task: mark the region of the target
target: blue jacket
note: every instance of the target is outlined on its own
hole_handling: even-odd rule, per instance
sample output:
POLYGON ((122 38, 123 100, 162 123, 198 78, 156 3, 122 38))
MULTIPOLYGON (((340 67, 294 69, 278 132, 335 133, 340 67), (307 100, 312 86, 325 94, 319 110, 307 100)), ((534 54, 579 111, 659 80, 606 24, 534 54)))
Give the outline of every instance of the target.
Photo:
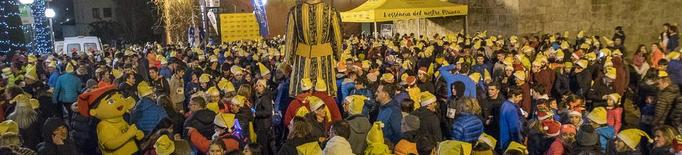
POLYGON ((484 129, 483 123, 480 118, 473 114, 469 113, 463 113, 457 117, 456 117, 452 124, 450 133, 451 137, 448 139, 461 141, 471 143, 478 141, 480 135, 483 133, 484 129))
POLYGON ((397 144, 398 141, 401 137, 401 122, 402 118, 401 111, 399 107, 399 105, 395 100, 391 100, 390 102, 385 105, 380 106, 378 116, 376 121, 380 121, 384 123, 383 134, 384 132, 384 138, 385 138, 391 141, 392 143, 397 144))
POLYGON ((149 135, 152 131, 163 118, 167 117, 167 112, 152 99, 148 97, 142 97, 138 102, 135 107, 131 114, 131 122, 137 125, 138 128, 143 131, 145 135, 149 135))
POLYGON ((498 149, 502 150, 506 150, 511 141, 521 142, 523 137, 522 138, 521 131, 523 130, 522 121, 522 115, 520 111, 520 107, 508 100, 501 105, 500 111, 500 115, 499 126, 500 132, 498 144, 498 149))
POLYGON ((57 82, 56 82, 53 94, 54 94, 52 98, 54 103, 62 102, 65 103, 72 103, 76 101, 81 89, 82 89, 82 83, 80 78, 74 74, 72 73, 65 73, 57 78, 57 82))
POLYGON ((337 103, 341 103, 342 106, 343 101, 347 96, 351 95, 351 93, 355 88, 355 82, 349 79, 348 80, 344 80, 341 85, 339 85, 341 90, 341 94, 340 94, 339 98, 341 102, 337 102, 337 103))
POLYGON ((609 126, 605 126, 594 129, 599 136, 599 141, 602 152, 604 152, 607 150, 609 141, 615 138, 615 130, 613 127, 609 126))
POLYGON ((48 85, 50 88, 54 88, 55 87, 59 76, 60 76, 60 72, 57 70, 56 70, 52 72, 49 77, 48 81, 48 85))
POLYGON ((452 96, 452 88, 449 87, 454 83, 459 81, 463 83, 465 85, 466 89, 464 95, 464 96, 471 97, 476 97, 476 87, 474 81, 469 78, 468 76, 461 74, 453 74, 449 71, 453 69, 454 69, 455 65, 451 65, 447 66, 443 66, 439 68, 439 72, 440 74, 444 79, 446 81, 447 87, 448 96, 452 96))
MULTIPOLYGON (((344 89, 338 89, 337 91, 336 102, 339 103, 343 103, 344 98, 342 98, 343 93, 342 90, 344 89)), ((345 78, 341 77, 342 78, 337 78, 336 83, 338 87, 342 86, 342 82, 343 82, 345 78)))
POLYGON ((171 77, 173 74, 170 69, 170 68, 163 66, 165 67, 161 67, 159 70, 159 74, 164 78, 168 78, 167 79, 171 78, 171 77))
POLYGON ((670 61, 667 68, 667 73, 668 71, 669 76, 675 84, 680 85, 682 85, 682 61, 680 60, 672 60, 674 61, 670 61))

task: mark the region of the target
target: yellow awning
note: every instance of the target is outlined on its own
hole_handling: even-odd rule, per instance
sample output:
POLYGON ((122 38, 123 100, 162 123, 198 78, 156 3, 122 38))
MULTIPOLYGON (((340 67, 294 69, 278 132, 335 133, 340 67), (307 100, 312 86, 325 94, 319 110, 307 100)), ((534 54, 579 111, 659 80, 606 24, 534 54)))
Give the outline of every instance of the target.
POLYGON ((368 1, 354 9, 341 13, 342 21, 345 22, 378 22, 400 20, 437 17, 456 16, 467 15, 468 11, 467 5, 457 4, 436 0, 368 0, 368 1))

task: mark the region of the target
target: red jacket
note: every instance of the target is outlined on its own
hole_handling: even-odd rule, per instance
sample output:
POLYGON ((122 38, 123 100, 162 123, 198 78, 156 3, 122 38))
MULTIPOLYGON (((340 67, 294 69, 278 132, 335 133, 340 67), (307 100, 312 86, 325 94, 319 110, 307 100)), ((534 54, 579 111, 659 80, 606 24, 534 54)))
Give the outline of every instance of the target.
MULTIPOLYGON (((189 130, 189 137, 191 142, 197 149, 198 150, 203 153, 207 153, 208 152, 211 141, 202 135, 196 130, 189 130)), ((233 138, 221 138, 226 147, 226 152, 230 152, 236 150, 240 150, 240 142, 233 138)))
POLYGON ((531 101, 532 101, 530 84, 527 82, 520 86, 521 90, 522 88, 523 96, 523 100, 520 102, 522 103, 521 106, 523 110, 529 113, 531 113, 531 101))
POLYGON ((622 125, 622 118, 623 108, 617 107, 616 108, 612 108, 607 110, 607 124, 613 127, 616 134, 617 133, 618 133, 622 125))
POLYGON ((332 97, 326 94, 326 92, 314 92, 313 95, 321 99, 322 99, 326 106, 329 110, 331 114, 332 122, 337 121, 342 119, 342 116, 339 109, 335 99, 332 97))
POLYGON ((296 112, 300 107, 305 106, 309 108, 309 106, 308 104, 303 102, 307 96, 311 95, 311 93, 302 93, 298 95, 291 101, 291 102, 287 108, 284 117, 284 126, 288 126, 291 120, 293 119, 296 114, 296 112))
POLYGON ((560 140, 561 139, 557 137, 550 146, 546 153, 544 154, 547 155, 563 155, 564 153, 564 149, 563 145, 560 140))

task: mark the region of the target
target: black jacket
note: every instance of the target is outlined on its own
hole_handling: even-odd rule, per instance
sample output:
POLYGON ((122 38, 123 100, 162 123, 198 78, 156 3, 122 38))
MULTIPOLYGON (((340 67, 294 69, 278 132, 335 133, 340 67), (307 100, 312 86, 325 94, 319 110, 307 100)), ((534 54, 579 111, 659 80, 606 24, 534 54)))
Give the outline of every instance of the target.
POLYGON ((570 83, 575 84, 573 88, 574 88, 573 92, 577 94, 575 95, 582 95, 580 96, 587 94, 591 87, 591 84, 592 78, 593 80, 592 73, 587 69, 579 73, 575 73, 575 80, 570 83))
POLYGON ((270 130, 272 126, 273 104, 273 96, 271 91, 267 90, 266 89, 263 95, 258 95, 255 101, 254 108, 255 106, 255 114, 254 125, 255 131, 265 131, 270 130))
MULTIPOLYGON (((52 137, 55 130, 61 126, 66 126, 63 120, 56 118, 51 118, 47 120, 43 126, 42 131, 42 136, 45 141, 38 145, 38 151, 37 151, 39 155, 79 155, 80 153, 76 146, 75 146, 68 137, 65 141, 63 145, 58 145, 54 143, 52 137)), ((38 135, 33 135, 36 136, 38 135)))
POLYGON ((214 124, 213 122, 216 115, 213 111, 207 109, 203 109, 193 113, 190 117, 186 119, 184 126, 187 127, 191 127, 195 128, 205 137, 211 137, 214 133, 214 124))
POLYGON ((246 137, 248 138, 250 133, 249 132, 249 122, 253 122, 254 120, 253 114, 250 108, 249 108, 245 106, 241 108, 239 112, 234 115, 236 115, 235 118, 237 119, 240 126, 242 130, 241 135, 242 137, 246 137))
POLYGON ((298 155, 298 151, 297 151, 296 147, 300 145, 312 142, 316 142, 318 139, 314 137, 310 136, 302 138, 295 138, 286 140, 286 143, 284 143, 277 154, 280 155, 298 155))
POLYGON ((586 96, 587 100, 591 100, 591 107, 588 103, 588 107, 594 108, 595 107, 605 106, 607 105, 606 100, 602 97, 604 96, 615 92, 614 89, 613 84, 608 84, 608 86, 602 78, 595 80, 595 81, 590 90, 586 96))
MULTIPOLYGON (((418 152, 421 154, 428 154, 436 145, 438 141, 439 143, 443 139, 440 125, 440 121, 435 113, 430 111, 426 107, 422 107, 417 110, 412 112, 413 116, 414 115, 420 118, 420 127, 418 130, 418 136, 421 138, 418 138, 417 143, 418 152)), ((437 103, 432 103, 435 104, 437 103)))
POLYGON ((483 119, 485 126, 485 132, 490 135, 496 138, 499 136, 498 125, 499 127, 499 114, 500 108, 505 99, 500 92, 499 96, 495 99, 490 99, 489 97, 486 99, 480 101, 482 101, 480 106, 482 110, 483 114, 483 119), (487 119, 491 120, 489 124, 485 124, 487 119))
POLYGON ((98 149, 98 141, 96 131, 96 126, 99 121, 93 117, 87 117, 77 114, 71 116, 71 121, 69 122, 70 128, 69 136, 74 140, 74 144, 79 148, 81 153, 88 154, 96 154, 98 149))

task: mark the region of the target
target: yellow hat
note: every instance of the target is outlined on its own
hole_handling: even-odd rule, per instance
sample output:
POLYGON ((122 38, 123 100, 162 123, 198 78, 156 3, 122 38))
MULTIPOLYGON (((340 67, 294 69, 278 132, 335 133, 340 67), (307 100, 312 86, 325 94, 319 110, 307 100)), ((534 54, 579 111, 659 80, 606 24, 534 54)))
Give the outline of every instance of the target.
POLYGON ((390 81, 388 80, 395 80, 393 74, 389 73, 386 73, 382 74, 382 75, 380 79, 383 81, 388 82, 390 81))
POLYGON ((513 73, 514 77, 518 79, 516 80, 524 80, 524 81, 526 80, 526 76, 525 72, 521 71, 517 71, 513 73))
POLYGON ((11 103, 15 103, 17 107, 21 106, 28 107, 32 109, 38 109, 40 105, 39 101, 35 99, 31 98, 31 96, 29 95, 24 94, 20 94, 16 96, 9 102, 11 103))
POLYGON ((653 143, 654 142, 653 139, 651 139, 647 133, 639 129, 627 129, 620 131, 617 135, 618 138, 623 141, 626 145, 632 149, 634 149, 638 146, 640 142, 642 137, 646 137, 647 138, 649 143, 653 143))
POLYGON ((157 57, 157 59, 160 63, 160 64, 164 65, 168 64, 168 62, 166 58, 162 55, 157 55, 156 59, 157 57))
POLYGON ((56 65, 57 67, 56 61, 51 61, 50 63, 49 61, 48 67, 56 68, 56 65))
POLYGON ((312 79, 306 78, 305 78, 301 80, 301 88, 304 92, 305 91, 309 90, 313 88, 313 84, 311 80, 312 79))
POLYGON ((614 44, 614 41, 610 39, 607 37, 602 37, 605 41, 606 45, 611 46, 615 45, 614 44))
POLYGON ((137 91, 139 95, 139 96, 143 97, 141 96, 147 96, 153 93, 153 88, 150 86, 149 85, 146 81, 143 81, 139 83, 137 87, 137 91))
POLYGON ((159 137, 154 145, 154 147, 156 154, 161 155, 168 155, 172 154, 175 150, 175 146, 174 141, 169 138, 167 134, 166 136, 165 134, 160 137, 159 137))
POLYGON ((581 38, 585 36, 585 32, 583 31, 579 31, 579 33, 577 35, 578 38, 581 38))
POLYGON ((431 104, 436 102, 437 100, 438 99, 434 95, 427 91, 423 91, 425 92, 421 92, 420 97, 421 100, 420 103, 422 107, 425 106, 427 106, 431 104))
POLYGON ((497 140, 493 137, 492 136, 485 133, 481 134, 481 135, 478 140, 479 143, 484 143, 489 146, 490 146, 491 150, 494 150, 497 143, 497 140))
POLYGON ((522 144, 518 143, 519 142, 512 141, 509 145, 505 151, 505 153, 512 150, 516 150, 521 152, 525 154, 529 154, 528 153, 527 147, 522 144))
POLYGON ((563 41, 560 46, 561 49, 568 49, 569 47, 569 43, 567 41, 563 41))
POLYGON ((573 63, 569 62, 565 62, 564 65, 565 68, 573 68, 573 63))
POLYGON ((315 87, 315 91, 323 92, 327 91, 327 87, 325 81, 326 80, 324 80, 319 77, 318 78, 316 81, 315 87))
POLYGON ((364 108, 365 102, 368 98, 364 96, 360 95, 350 95, 345 98, 344 101, 349 103, 348 107, 350 108, 348 110, 350 114, 361 114, 364 108))
POLYGON ((28 63, 33 63, 37 61, 37 57, 35 55, 31 54, 29 54, 27 58, 28 63))
POLYGON ((215 116, 214 121, 213 121, 216 126, 224 128, 228 128, 228 129, 234 126, 235 122, 235 114, 229 113, 220 113, 215 116))
POLYGON ((604 96, 605 98, 609 98, 615 101, 615 102, 617 106, 620 102, 621 96, 617 93, 611 93, 613 94, 609 94, 604 96))
POLYGON ((38 80, 38 76, 36 71, 36 67, 33 65, 29 66, 31 67, 26 68, 26 72, 24 76, 25 78, 34 80, 38 80))
POLYGON ((612 67, 608 67, 604 69, 606 70, 605 76, 611 79, 616 79, 617 73, 616 75, 617 71, 616 68, 612 67))
POLYGON ((371 61, 367 60, 363 60, 365 61, 362 61, 361 67, 364 69, 369 69, 371 66, 371 61))
POLYGON ((15 121, 11 120, 6 120, 1 123, 0 124, 0 134, 5 133, 10 133, 8 132, 15 133, 19 134, 19 130, 18 125, 15 121))
POLYGON ((218 88, 223 91, 228 92, 235 92, 236 90, 233 84, 228 80, 223 78, 223 79, 220 80, 218 84, 218 88))
POLYGON ((67 64, 65 68, 65 72, 70 73, 72 73, 74 70, 74 65, 73 67, 72 63, 67 63, 67 64))
POLYGON ((618 49, 616 49, 612 51, 611 55, 614 56, 621 56, 624 54, 618 49))
POLYGON ((557 50, 556 51, 555 57, 558 59, 563 59, 565 56, 564 52, 562 51, 564 50, 559 49, 557 50))
POLYGON ((481 79, 481 74, 477 72, 475 72, 471 74, 470 73, 469 78, 475 82, 473 83, 478 83, 481 79))
POLYGON ((218 62, 218 57, 215 55, 211 55, 209 58, 209 62, 218 62))
POLYGON ((296 111, 295 116, 301 117, 305 117, 306 113, 307 114, 311 112, 304 106, 299 107, 296 111))
POLYGON ((384 123, 383 123, 379 121, 375 121, 372 126, 368 132, 367 137, 366 139, 368 144, 384 144, 384 138, 382 128, 384 127, 384 123))
POLYGON ((596 57, 596 53, 592 52, 585 54, 586 59, 590 61, 592 61, 596 60, 597 56, 596 57))
POLYGON ((230 72, 233 74, 237 75, 241 75, 243 72, 243 68, 239 66, 235 65, 236 66, 232 66, 230 69, 230 72))
POLYGON ((578 66, 584 69, 585 67, 586 69, 588 65, 588 61, 586 60, 579 60, 576 62, 577 66, 578 66))
POLYGON ((672 51, 674 52, 671 52, 666 55, 666 59, 670 61, 671 60, 675 60, 679 59, 680 55, 680 52, 672 51))
POLYGON ((247 99, 245 99, 247 98, 241 95, 237 95, 232 98, 230 102, 235 105, 240 106, 238 107, 243 107, 247 99))
POLYGON ((263 64, 259 62, 256 64, 258 65, 261 76, 264 75, 266 75, 270 73, 270 70, 263 64))
POLYGON ((513 65, 514 59, 513 57, 505 57, 503 61, 503 64, 508 65, 506 66, 510 66, 513 65))
POLYGON ((581 44, 580 48, 583 49, 589 49, 590 47, 590 45, 586 43, 582 43, 584 44, 581 44))
POLYGON ((658 70, 658 77, 660 78, 664 78, 669 76, 667 72, 667 71, 660 70, 659 72, 658 70))
POLYGON ((210 80, 211 76, 209 74, 205 74, 205 73, 201 75, 199 79, 199 82, 203 83, 207 83, 211 81, 210 80))
POLYGON ((607 122, 607 118, 606 113, 607 115, 606 109, 603 107, 595 107, 588 115, 588 119, 589 119, 593 121, 598 124, 606 124, 607 122))
POLYGON ((460 141, 452 140, 445 140, 447 141, 439 142, 438 147, 437 154, 442 155, 470 155, 472 151, 472 144, 460 141))
POLYGON ((323 100, 315 96, 309 96, 304 99, 309 103, 309 105, 311 110, 313 111, 318 109, 324 106, 325 104, 323 100))
POLYGON ((122 71, 119 69, 112 69, 112 74, 116 79, 117 77, 117 79, 122 77, 123 75, 122 71))
POLYGON ((600 50, 601 53, 606 56, 610 56, 612 52, 611 50, 607 48, 604 48, 600 50))
POLYGON ((220 94, 219 90, 215 87, 210 87, 209 89, 208 87, 207 94, 208 94, 212 96, 220 96, 220 94))

